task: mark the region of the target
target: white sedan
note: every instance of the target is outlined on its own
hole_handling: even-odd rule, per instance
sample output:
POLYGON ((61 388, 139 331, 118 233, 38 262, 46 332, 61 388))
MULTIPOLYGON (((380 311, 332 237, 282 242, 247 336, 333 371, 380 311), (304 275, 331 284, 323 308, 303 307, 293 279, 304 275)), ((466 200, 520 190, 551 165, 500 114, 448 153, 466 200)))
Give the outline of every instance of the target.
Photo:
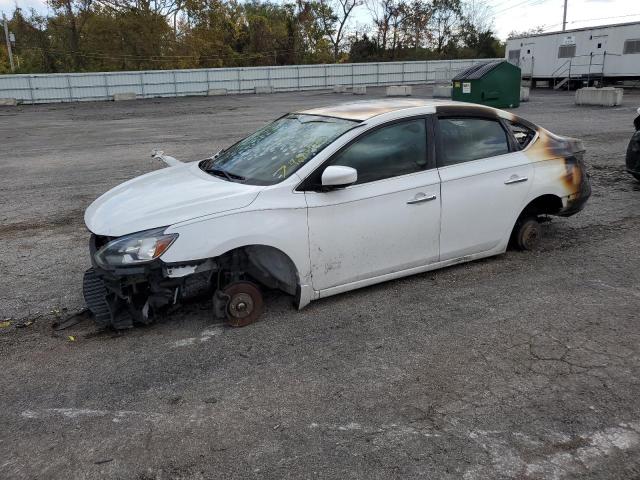
POLYGON ((165 308, 202 292, 212 296, 214 314, 236 327, 257 321, 263 309, 262 288, 278 289, 292 296, 298 309, 314 300, 380 282, 503 253, 510 243, 522 249, 534 248, 540 236, 539 215, 571 216, 583 207, 591 192, 582 159, 584 150, 579 140, 558 136, 508 112, 477 105, 446 101, 393 99, 349 103, 301 111, 285 115, 214 156, 198 162, 186 163, 158 154, 172 166, 140 176, 118 186, 91 203, 84 217, 91 234, 91 268, 84 274, 84 300, 100 325, 126 329, 136 322, 148 323, 165 308))

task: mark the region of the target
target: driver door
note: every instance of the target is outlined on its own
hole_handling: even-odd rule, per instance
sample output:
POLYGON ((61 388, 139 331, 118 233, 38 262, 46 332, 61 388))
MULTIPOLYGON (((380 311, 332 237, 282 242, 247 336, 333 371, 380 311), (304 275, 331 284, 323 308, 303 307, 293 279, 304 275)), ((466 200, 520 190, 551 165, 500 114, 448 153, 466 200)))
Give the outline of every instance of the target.
POLYGON ((320 291, 358 282, 369 285, 377 277, 438 261, 440 228, 440 179, 429 151, 431 146, 427 134, 427 124, 424 118, 415 118, 384 125, 364 134, 340 151, 316 172, 320 175, 328 165, 341 165, 355 168, 358 172, 358 181, 351 186, 324 192, 307 189, 305 193, 308 209, 308 225, 313 288, 320 291))

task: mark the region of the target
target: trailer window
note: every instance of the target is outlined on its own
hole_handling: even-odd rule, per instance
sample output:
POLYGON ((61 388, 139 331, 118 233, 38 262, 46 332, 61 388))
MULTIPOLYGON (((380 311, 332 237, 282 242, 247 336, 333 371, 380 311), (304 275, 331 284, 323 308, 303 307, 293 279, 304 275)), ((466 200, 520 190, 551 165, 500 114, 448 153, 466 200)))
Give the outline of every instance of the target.
POLYGON ((558 58, 570 58, 575 57, 576 50, 576 46, 575 44, 573 45, 562 45, 559 47, 558 54, 558 58))
POLYGON ((508 53, 508 61, 514 65, 519 66, 520 55, 521 49, 516 49, 518 50, 509 50, 508 53))
POLYGON ((640 39, 631 39, 625 41, 623 50, 623 54, 635 54, 640 53, 640 39))

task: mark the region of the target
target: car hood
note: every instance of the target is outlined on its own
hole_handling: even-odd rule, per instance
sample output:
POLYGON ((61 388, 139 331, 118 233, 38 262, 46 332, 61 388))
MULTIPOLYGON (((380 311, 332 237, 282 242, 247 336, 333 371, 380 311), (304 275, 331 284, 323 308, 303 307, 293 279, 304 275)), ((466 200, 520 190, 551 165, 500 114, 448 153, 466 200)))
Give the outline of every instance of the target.
POLYGON ((95 234, 115 237, 144 230, 170 225, 198 217, 246 207, 254 201, 262 187, 237 183, 209 175, 201 170, 196 162, 187 164, 164 168, 138 177, 121 184, 96 199, 85 211, 85 223, 89 230, 95 234))

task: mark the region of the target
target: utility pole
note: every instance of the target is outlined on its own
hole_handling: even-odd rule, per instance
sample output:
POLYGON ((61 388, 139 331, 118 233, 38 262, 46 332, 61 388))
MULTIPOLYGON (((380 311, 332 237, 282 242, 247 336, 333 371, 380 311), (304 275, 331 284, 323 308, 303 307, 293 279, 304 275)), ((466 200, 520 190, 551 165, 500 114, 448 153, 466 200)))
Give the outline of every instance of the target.
POLYGON ((10 38, 9 37, 8 23, 5 14, 3 13, 4 32, 8 54, 10 62, 11 71, 15 73, 15 68, 12 51, 10 38))
POLYGON ((566 22, 567 14, 567 4, 568 0, 564 0, 564 4, 563 21, 563 26, 562 31, 566 31, 566 26, 567 20, 566 22))

